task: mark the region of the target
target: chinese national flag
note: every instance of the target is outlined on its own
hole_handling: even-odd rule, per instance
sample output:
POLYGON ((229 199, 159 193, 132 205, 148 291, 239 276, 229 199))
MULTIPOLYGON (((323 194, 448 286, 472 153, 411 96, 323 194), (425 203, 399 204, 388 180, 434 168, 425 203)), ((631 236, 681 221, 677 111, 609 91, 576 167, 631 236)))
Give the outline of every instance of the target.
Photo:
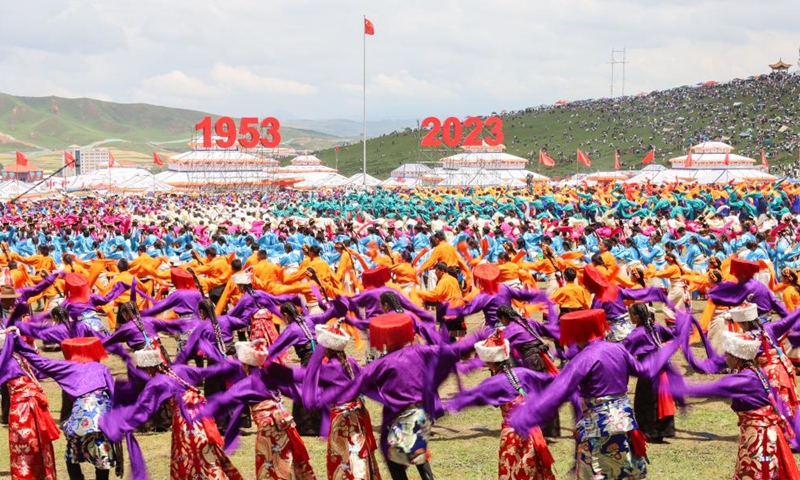
POLYGON ((621 168, 619 160, 619 154, 618 150, 615 149, 615 164, 614 166, 615 170, 619 170, 621 168))
POLYGON ((164 166, 164 163, 161 157, 155 152, 153 152, 153 160, 156 165, 160 166, 164 166))
POLYGON ((27 158, 22 152, 16 151, 16 164, 22 166, 27 166, 28 164, 28 160, 27 158))
POLYGON ((374 27, 373 23, 369 20, 365 18, 364 19, 364 31, 365 35, 374 35, 374 27))
POLYGON ((764 168, 768 168, 769 166, 765 152, 763 148, 762 147, 761 152, 762 165, 764 168))
POLYGON ((75 167, 76 161, 74 157, 70 152, 66 151, 64 153, 64 162, 66 167, 71 168, 75 167))
POLYGON ((684 165, 684 168, 691 168, 693 163, 692 160, 692 153, 691 148, 690 148, 686 157, 684 165))
POLYGON ((729 165, 730 165, 729 153, 727 150, 724 159, 724 165, 728 166, 729 165))
POLYGON ((555 166, 555 162, 548 154, 541 150, 540 149, 539 155, 539 159, 540 163, 544 165, 549 167, 553 167, 555 166))
POLYGON ((588 167, 592 167, 591 159, 590 161, 589 157, 586 155, 587 154, 579 149, 577 151, 577 161, 581 163, 588 167))
POLYGON ((108 166, 109 168, 113 167, 115 163, 115 159, 112 152, 110 151, 109 150, 109 155, 108 166))
POLYGON ((644 165, 652 163, 654 160, 654 149, 650 149, 646 156, 643 158, 642 163, 644 165))

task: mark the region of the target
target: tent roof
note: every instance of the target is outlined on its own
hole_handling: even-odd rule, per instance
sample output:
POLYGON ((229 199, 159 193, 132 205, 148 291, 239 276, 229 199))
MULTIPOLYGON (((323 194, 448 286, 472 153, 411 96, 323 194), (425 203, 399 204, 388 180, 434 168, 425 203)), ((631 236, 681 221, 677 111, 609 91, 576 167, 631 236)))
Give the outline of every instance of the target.
POLYGON ((368 186, 378 186, 382 181, 366 173, 366 183, 364 174, 359 173, 353 175, 347 179, 346 185, 358 186, 366 184, 368 186))

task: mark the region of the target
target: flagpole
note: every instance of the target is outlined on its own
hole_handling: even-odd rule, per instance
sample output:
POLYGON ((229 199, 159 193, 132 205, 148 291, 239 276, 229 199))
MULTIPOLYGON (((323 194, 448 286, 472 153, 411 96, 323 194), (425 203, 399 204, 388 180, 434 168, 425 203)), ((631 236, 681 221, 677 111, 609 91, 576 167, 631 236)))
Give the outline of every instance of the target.
POLYGON ((366 22, 366 17, 364 14, 362 25, 363 49, 363 87, 362 91, 363 109, 363 157, 362 159, 363 163, 362 167, 363 181, 363 185, 366 186, 367 163, 366 156, 366 143, 367 139, 366 134, 366 28, 365 30, 366 22))

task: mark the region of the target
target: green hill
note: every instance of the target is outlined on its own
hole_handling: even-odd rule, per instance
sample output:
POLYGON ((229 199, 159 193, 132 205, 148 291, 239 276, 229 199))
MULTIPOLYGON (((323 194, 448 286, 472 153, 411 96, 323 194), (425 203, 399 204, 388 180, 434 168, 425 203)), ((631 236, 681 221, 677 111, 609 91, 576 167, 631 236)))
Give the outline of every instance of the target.
MULTIPOLYGON (((798 161, 798 138, 800 134, 800 75, 763 75, 719 84, 687 86, 628 97, 570 102, 566 104, 535 107, 500 114, 508 153, 532 159, 527 168, 552 177, 576 173, 576 149, 586 151, 593 163, 592 169, 581 166, 580 172, 614 170, 614 149, 619 149, 623 169, 637 168, 651 145, 656 148, 656 162, 669 166, 667 160, 685 153, 689 146, 706 139, 726 141, 735 147, 735 152, 760 160, 762 147, 773 166, 798 161), (558 164, 554 168, 538 167, 538 152, 545 148, 558 164)), ((419 147, 422 131, 409 129, 367 140, 368 173, 384 179, 392 169, 404 163, 424 163, 434 167, 438 159, 458 150, 437 150, 419 147)), ((341 173, 348 175, 361 171, 362 142, 339 148, 338 163, 341 173)), ((332 148, 316 154, 329 166, 335 166, 336 153, 332 148)))
MULTIPOLYGON (((56 97, 21 97, 0 93, 0 153, 18 150, 34 154, 49 150, 61 150, 72 144, 84 146, 100 142, 124 151, 148 154, 154 150, 165 151, 181 151, 186 149, 186 141, 192 137, 195 124, 209 113, 144 104, 122 104, 85 98, 71 99, 56 97)), ((314 150, 329 147, 341 140, 337 137, 309 130, 281 127, 281 135, 287 145, 299 149, 314 150)))

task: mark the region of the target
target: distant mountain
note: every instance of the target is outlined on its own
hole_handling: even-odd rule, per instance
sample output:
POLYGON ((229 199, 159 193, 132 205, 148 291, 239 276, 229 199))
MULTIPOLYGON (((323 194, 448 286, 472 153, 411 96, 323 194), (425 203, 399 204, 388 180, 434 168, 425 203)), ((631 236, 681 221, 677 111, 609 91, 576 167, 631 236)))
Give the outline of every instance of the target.
MULTIPOLYGON (((344 137, 349 139, 360 138, 363 132, 363 125, 361 121, 356 121, 345 119, 315 120, 296 119, 292 120, 287 119, 282 124, 296 128, 311 130, 339 137, 344 137)), ((416 120, 406 119, 390 120, 367 121, 367 133, 368 137, 373 137, 388 134, 396 131, 400 131, 408 127, 412 128, 416 127, 416 120)))
MULTIPOLYGON (((31 152, 63 149, 72 144, 83 146, 94 144, 102 144, 133 152, 148 153, 154 150, 165 151, 182 151, 193 134, 196 123, 209 114, 202 112, 144 104, 122 104, 85 98, 71 99, 56 97, 22 97, 0 93, 0 153, 16 150, 31 152)), ((343 140, 332 135, 309 130, 282 126, 281 135, 286 145, 303 150, 315 150, 331 147, 343 140)))

